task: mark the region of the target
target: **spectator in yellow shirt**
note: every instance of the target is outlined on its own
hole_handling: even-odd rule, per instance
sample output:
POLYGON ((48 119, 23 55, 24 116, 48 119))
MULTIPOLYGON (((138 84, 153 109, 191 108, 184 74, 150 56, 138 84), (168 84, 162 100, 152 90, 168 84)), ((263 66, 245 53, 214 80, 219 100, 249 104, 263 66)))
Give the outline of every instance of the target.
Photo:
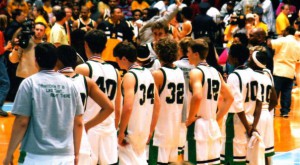
POLYGON ((289 6, 290 5, 286 4, 280 9, 282 9, 281 12, 276 19, 276 31, 278 35, 282 35, 284 30, 289 26, 290 26, 290 23, 288 19, 289 9, 290 11, 289 6))
POLYGON ((16 10, 14 9, 19 9, 23 11, 23 13, 27 16, 29 9, 26 1, 24 0, 10 0, 7 6, 7 11, 11 17, 12 15, 12 11, 16 10))
POLYGON ((268 33, 268 28, 267 24, 262 21, 263 9, 260 7, 256 7, 253 12, 254 14, 255 23, 254 23, 256 28, 262 28, 266 33, 267 35, 268 33))
POLYGON ((49 21, 48 23, 49 18, 47 13, 43 8, 42 6, 34 6, 33 9, 33 15, 35 19, 34 20, 35 23, 40 22, 41 22, 45 25, 46 25, 45 33, 46 35, 46 39, 48 42, 50 38, 50 34, 51 28, 49 26, 49 21))

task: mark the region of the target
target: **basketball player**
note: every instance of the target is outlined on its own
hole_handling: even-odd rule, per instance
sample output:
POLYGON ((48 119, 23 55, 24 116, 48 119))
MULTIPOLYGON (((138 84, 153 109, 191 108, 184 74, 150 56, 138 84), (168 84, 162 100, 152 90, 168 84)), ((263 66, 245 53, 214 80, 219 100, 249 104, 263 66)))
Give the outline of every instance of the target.
POLYGON ((153 144, 154 145, 150 144, 149 151, 149 164, 153 165, 157 164, 174 162, 178 162, 178 149, 180 133, 180 129, 181 119, 184 97, 185 83, 184 76, 182 70, 174 65, 173 63, 177 58, 178 49, 176 41, 172 39, 167 37, 168 38, 163 38, 157 41, 155 48, 159 60, 162 65, 160 69, 152 72, 155 82, 155 83, 158 88, 160 96, 161 107, 160 112, 153 139, 153 144))
POLYGON ((92 99, 101 107, 101 111, 91 120, 85 123, 85 128, 82 133, 81 146, 79 156, 79 164, 91 164, 91 147, 88 141, 88 138, 86 133, 89 129, 105 120, 113 111, 113 106, 111 102, 107 96, 102 92, 94 81, 88 77, 78 74, 76 74, 72 67, 76 66, 77 56, 76 51, 70 46, 66 45, 62 45, 57 48, 58 60, 56 66, 59 72, 70 78, 74 82, 77 89, 81 97, 83 104, 84 108, 86 108, 87 97, 89 96, 92 99))
POLYGON ((187 143, 184 154, 184 158, 194 164, 220 164, 221 135, 221 132, 217 121, 221 120, 228 111, 233 101, 233 97, 228 87, 217 70, 206 63, 206 58, 208 54, 208 43, 203 39, 197 39, 189 42, 187 55, 190 63, 196 67, 189 72, 190 80, 189 82, 191 95, 189 114, 185 124, 188 128, 187 139, 187 143), (219 94, 224 98, 223 103, 218 106, 219 94))
MULTIPOLYGON (((75 70, 75 72, 91 78, 98 86, 108 97, 114 105, 115 113, 113 113, 106 119, 101 123, 92 128, 87 132, 92 149, 93 153, 93 164, 116 164, 118 160, 117 149, 117 137, 116 126, 118 125, 121 95, 120 94, 120 77, 117 71, 109 64, 104 62, 101 58, 101 53, 105 47, 107 39, 103 31, 97 30, 92 30, 86 33, 84 38, 85 44, 85 50, 86 54, 89 59, 85 64, 78 65, 75 70)), ((89 121, 96 116, 101 108, 99 105, 90 98, 88 98, 86 110, 83 117, 84 121, 85 122, 89 121)))
POLYGON ((182 113, 182 117, 180 129, 180 138, 179 142, 178 153, 179 155, 183 155, 184 153, 184 147, 186 143, 186 137, 187 129, 185 123, 187 117, 187 113, 189 109, 189 105, 190 99, 188 94, 187 94, 189 90, 189 74, 190 70, 194 68, 194 65, 191 65, 189 62, 187 55, 188 43, 193 39, 189 37, 184 37, 179 43, 178 56, 179 54, 179 60, 175 61, 174 64, 182 70, 184 74, 185 84, 185 92, 183 108, 182 113))
POLYGON ((137 55, 135 47, 129 42, 125 41, 118 44, 114 49, 114 56, 120 68, 124 69, 128 72, 124 76, 122 83, 123 105, 118 137, 119 151, 119 161, 120 165, 147 165, 145 148, 148 140, 151 138, 158 119, 159 109, 159 96, 152 76, 150 71, 136 64, 137 55))
POLYGON ((274 87, 273 77, 272 76, 270 70, 264 68, 266 68, 267 55, 262 51, 256 51, 254 46, 254 52, 253 52, 249 62, 249 67, 254 70, 259 83, 260 86, 261 84, 261 90, 262 110, 261 115, 259 121, 257 125, 257 129, 261 137, 263 138, 265 146, 265 155, 266 165, 272 164, 271 163, 271 156, 275 155, 274 150, 274 134, 273 117, 272 113, 268 112, 273 110, 277 104, 277 98, 276 91, 274 87))
POLYGON ((261 97, 260 84, 259 86, 253 70, 245 66, 244 64, 247 60, 249 56, 249 52, 248 48, 240 44, 233 44, 230 48, 228 60, 231 65, 235 67, 234 72, 229 75, 227 83, 229 86, 234 97, 234 102, 230 108, 228 115, 224 119, 222 130, 222 140, 221 163, 224 164, 233 164, 237 163, 246 165, 246 158, 248 138, 251 136, 253 131, 256 131, 256 128, 260 115, 262 103, 260 102, 261 97))

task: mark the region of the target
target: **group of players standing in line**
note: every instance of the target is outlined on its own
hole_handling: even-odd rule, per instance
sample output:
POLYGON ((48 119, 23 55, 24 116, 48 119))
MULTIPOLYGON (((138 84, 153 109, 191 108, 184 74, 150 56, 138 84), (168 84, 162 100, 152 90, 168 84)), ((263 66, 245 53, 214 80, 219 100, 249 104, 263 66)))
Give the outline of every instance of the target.
MULTIPOLYGON (((85 36, 85 51, 89 60, 85 63, 76 66, 76 52, 69 46, 61 46, 57 48, 58 60, 56 64, 56 70, 73 80, 77 89, 80 94, 84 108, 83 121, 85 129, 82 134, 79 156, 75 152, 80 164, 126 164, 130 165, 153 164, 167 164, 173 162, 178 162, 178 154, 184 154, 184 160, 196 164, 244 164, 253 160, 246 160, 247 144, 253 132, 258 132, 263 137, 266 148, 265 153, 266 159, 274 154, 273 123, 273 118, 269 111, 273 109, 277 103, 272 76, 268 70, 264 69, 266 64, 266 54, 259 51, 250 52, 245 46, 238 44, 231 45, 228 62, 236 68, 229 76, 226 83, 218 71, 206 63, 206 58, 209 50, 207 42, 203 39, 184 38, 179 44, 174 40, 168 37, 160 39, 156 42, 154 49, 161 64, 161 69, 151 71, 137 64, 137 52, 134 45, 125 41, 118 44, 114 49, 113 54, 120 68, 126 70, 126 74, 121 78, 119 72, 111 65, 100 59, 107 40, 105 34, 99 30, 91 30, 85 36), (180 53, 181 59, 177 60, 180 53)), ((21 150, 27 152, 26 147, 22 145, 21 150)), ((15 103, 17 104, 18 94, 15 103)))

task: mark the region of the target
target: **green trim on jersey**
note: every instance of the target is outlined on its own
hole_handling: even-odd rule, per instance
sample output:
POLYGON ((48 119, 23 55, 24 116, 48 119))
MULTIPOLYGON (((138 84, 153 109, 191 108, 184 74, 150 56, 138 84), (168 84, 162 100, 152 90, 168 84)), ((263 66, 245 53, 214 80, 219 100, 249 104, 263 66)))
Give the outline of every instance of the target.
POLYGON ((240 76, 237 72, 233 72, 231 73, 236 74, 239 80, 239 85, 241 93, 242 91, 242 81, 240 76))
POLYGON ((91 64, 90 65, 88 61, 85 63, 88 65, 89 69, 89 78, 92 78, 93 72, 91 64))
POLYGON ((205 80, 205 76, 204 72, 201 68, 197 67, 195 68, 199 69, 202 73, 203 75, 202 82, 202 86, 204 86, 205 80))
POLYGON ((225 150, 225 160, 224 164, 235 164, 234 159, 233 147, 234 131, 234 113, 228 113, 228 115, 226 121, 226 133, 225 150))
POLYGON ((18 158, 18 163, 24 163, 25 158, 26 156, 26 152, 21 150, 20 153, 19 160, 18 158))
POLYGON ((159 96, 161 94, 166 84, 166 75, 165 71, 161 68, 159 69, 162 71, 164 79, 163 78, 163 83, 161 88, 159 90, 159 96))
POLYGON ((70 78, 73 78, 80 76, 78 75, 80 74, 76 74, 72 77, 70 78))
POLYGON ((141 68, 132 68, 130 69, 140 70, 144 70, 146 68, 142 67, 139 67, 141 68))
POLYGON ((136 80, 135 87, 134 91, 135 90, 134 94, 135 92, 136 94, 138 87, 138 79, 136 74, 132 71, 128 71, 128 73, 132 73, 134 76, 136 80))
POLYGON ((88 92, 88 88, 87 81, 85 76, 83 76, 85 86, 86 92, 86 100, 84 101, 86 101, 85 105, 84 110, 86 110, 87 103, 87 99, 89 95, 88 92))

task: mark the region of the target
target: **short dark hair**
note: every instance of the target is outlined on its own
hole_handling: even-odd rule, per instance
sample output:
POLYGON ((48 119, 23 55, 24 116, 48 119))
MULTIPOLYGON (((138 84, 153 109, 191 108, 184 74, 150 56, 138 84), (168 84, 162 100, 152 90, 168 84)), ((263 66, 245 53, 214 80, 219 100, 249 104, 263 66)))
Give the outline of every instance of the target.
POLYGON ((177 60, 178 52, 178 45, 176 41, 177 40, 172 39, 168 37, 164 37, 166 38, 159 39, 157 43, 155 45, 155 51, 157 54, 159 60, 166 64, 171 64, 175 61, 177 60))
POLYGON ((151 26, 151 29, 152 31, 156 29, 162 29, 166 32, 164 33, 168 33, 168 25, 162 22, 158 22, 154 24, 151 26))
POLYGON ((17 16, 20 16, 23 11, 20 9, 16 9, 12 11, 12 19, 15 20, 17 16))
POLYGON ((126 57, 126 59, 130 62, 135 62, 137 59, 137 51, 134 45, 131 43, 127 41, 123 41, 116 45, 116 46, 113 51, 114 58, 115 57, 117 57, 121 59, 121 58, 126 57))
POLYGON ((75 67, 77 63, 77 54, 75 50, 75 49, 68 45, 62 45, 57 48, 57 52, 58 60, 60 60, 64 66, 65 67, 75 67))
POLYGON ((66 17, 66 14, 64 10, 61 9, 59 10, 54 11, 54 15, 56 19, 56 21, 59 21, 64 20, 62 19, 66 17))
POLYGON ((191 20, 193 15, 193 12, 192 8, 188 7, 184 7, 184 9, 183 7, 181 13, 186 19, 191 20))
POLYGON ((136 9, 132 11, 132 16, 134 16, 136 12, 140 12, 140 13, 142 17, 143 12, 139 9, 136 9))
POLYGON ((107 40, 106 36, 104 32, 100 30, 92 30, 88 32, 87 32, 84 37, 84 40, 87 44, 90 49, 93 53, 102 53, 103 49, 104 50, 107 40))
POLYGON ((122 11, 120 7, 112 7, 110 11, 110 14, 113 14, 114 13, 116 9, 120 9, 122 11))
POLYGON ((47 69, 53 69, 55 67, 57 60, 57 52, 56 48, 53 44, 44 42, 46 43, 39 43, 35 48, 35 54, 36 60, 40 68, 47 69))
POLYGON ((41 25, 46 29, 47 28, 46 25, 42 22, 37 22, 36 21, 35 26, 37 25, 41 25))
POLYGON ((294 35, 296 31, 296 29, 292 26, 288 26, 287 28, 286 26, 285 32, 291 35, 294 35))
POLYGON ((246 34, 244 33, 235 33, 234 35, 234 39, 235 37, 239 38, 239 39, 243 45, 247 46, 248 44, 248 38, 246 34))
POLYGON ((208 54, 209 48, 208 44, 204 39, 200 38, 198 39, 192 40, 189 42, 189 46, 191 49, 193 53, 199 52, 198 53, 201 60, 206 59, 206 58, 208 54))
POLYGON ((234 57, 232 58, 237 58, 237 59, 239 63, 239 65, 242 65, 248 60, 249 56, 249 49, 245 46, 241 44, 233 44, 230 48, 229 52, 229 56, 234 57))

